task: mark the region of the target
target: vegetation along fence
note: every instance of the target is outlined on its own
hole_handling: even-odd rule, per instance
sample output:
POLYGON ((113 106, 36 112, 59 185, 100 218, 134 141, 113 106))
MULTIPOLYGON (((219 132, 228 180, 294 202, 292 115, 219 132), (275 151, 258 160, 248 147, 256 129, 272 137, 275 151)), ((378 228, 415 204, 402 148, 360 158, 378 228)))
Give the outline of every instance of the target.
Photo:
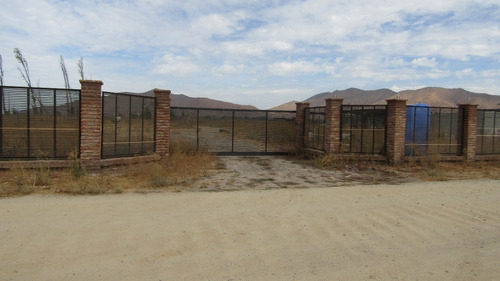
POLYGON ((431 107, 423 104, 419 105, 407 106, 406 118, 405 149, 405 155, 409 156, 446 155, 460 155, 462 152, 462 137, 460 133, 463 129, 463 121, 459 116, 459 108, 435 107, 431 107))
POLYGON ((325 126, 325 107, 312 107, 304 109, 304 119, 305 117, 304 126, 304 133, 305 131, 304 140, 304 144, 306 148, 314 149, 319 150, 324 150, 325 126))
POLYGON ((295 143, 295 111, 273 111, 251 110, 220 109, 175 107, 171 107, 171 140, 173 146, 186 145, 222 155, 227 154, 282 154, 287 153, 294 149, 295 143))
POLYGON ((139 155, 143 155, 154 152, 155 132, 155 97, 150 97, 115 93, 103 92, 102 97, 102 150, 101 148, 102 158, 107 158, 139 155))
POLYGON ((1 95, 0 104, 1 109, 0 122, 0 158, 5 159, 54 159, 67 158, 72 153, 78 156, 79 143, 80 111, 80 90, 75 90, 48 88, 35 88, 0 86, 1 95))
POLYGON ((479 155, 500 154, 500 110, 478 110, 477 123, 477 154, 479 155))
POLYGON ((385 149, 386 122, 387 116, 385 105, 378 106, 366 105, 343 105, 341 115, 341 147, 343 153, 372 154, 385 154, 385 149))

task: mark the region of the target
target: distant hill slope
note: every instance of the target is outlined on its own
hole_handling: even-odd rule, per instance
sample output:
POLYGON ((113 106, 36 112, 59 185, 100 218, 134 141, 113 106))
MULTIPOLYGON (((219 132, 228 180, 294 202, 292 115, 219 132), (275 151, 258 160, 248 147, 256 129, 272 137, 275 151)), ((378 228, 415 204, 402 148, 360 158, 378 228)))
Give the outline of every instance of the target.
POLYGON ((329 93, 322 93, 314 96, 306 100, 306 102, 310 102, 310 106, 325 106, 325 98, 342 98, 344 99, 343 103, 346 104, 368 104, 366 105, 377 104, 380 100, 384 100, 398 94, 390 89, 386 89, 372 90, 368 91, 355 88, 350 88, 348 89, 339 91, 339 90, 329 93))
POLYGON ((500 96, 470 92, 463 89, 450 89, 435 87, 429 87, 416 90, 407 90, 399 92, 395 92, 389 89, 371 90, 363 90, 352 88, 344 90, 318 94, 304 101, 309 102, 311 106, 325 106, 325 98, 344 98, 344 104, 359 105, 369 105, 386 104, 385 100, 395 98, 407 99, 407 104, 425 103, 431 106, 450 107, 457 107, 457 105, 466 103, 477 104, 483 109, 496 109, 500 108, 500 96))
MULTIPOLYGON (((222 101, 206 98, 194 98, 181 94, 171 94, 171 107, 182 107, 205 108, 209 108, 232 109, 250 109, 254 110, 258 108, 250 105, 241 105, 222 101)), ((132 94, 150 96, 154 96, 154 92, 155 91, 151 90, 144 93, 124 93, 127 94, 132 94)))
POLYGON ((292 110, 292 111, 296 110, 296 105, 297 101, 291 101, 286 103, 269 109, 270 110, 286 110, 284 111, 292 110))

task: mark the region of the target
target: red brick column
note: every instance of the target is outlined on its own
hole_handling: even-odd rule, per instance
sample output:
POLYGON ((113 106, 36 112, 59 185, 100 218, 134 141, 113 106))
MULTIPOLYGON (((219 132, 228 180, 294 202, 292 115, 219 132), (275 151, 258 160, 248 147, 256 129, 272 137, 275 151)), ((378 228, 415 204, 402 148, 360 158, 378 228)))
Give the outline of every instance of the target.
POLYGON ((103 83, 102 81, 90 80, 80 80, 81 86, 81 92, 80 127, 80 159, 83 166, 89 171, 100 170, 101 148, 102 122, 102 103, 101 90, 103 83))
POLYGON ((154 92, 156 100, 156 133, 155 150, 158 155, 162 157, 166 156, 167 157, 169 156, 170 142, 170 122, 171 90, 163 90, 155 89, 154 92))
POLYGON ((386 100, 387 104, 387 117, 386 140, 386 153, 387 159, 389 163, 395 165, 404 162, 405 144, 406 116, 406 100, 398 99, 389 99, 391 100, 386 100))
POLYGON ((304 113, 304 109, 309 108, 310 104, 311 103, 303 102, 299 102, 297 103, 296 104, 296 129, 295 127, 296 135, 296 148, 297 152, 299 152, 303 151, 304 145, 304 127, 306 119, 306 117, 304 113))
POLYGON ((324 147, 326 153, 339 154, 341 151, 341 141, 340 137, 341 131, 341 115, 343 99, 341 98, 326 98, 325 119, 325 140, 324 147))
POLYGON ((474 160, 476 153, 476 145, 477 125, 477 121, 478 105, 474 104, 460 104, 459 107, 459 111, 462 116, 463 120, 463 124, 462 135, 463 139, 462 154, 466 161, 470 161, 474 160))

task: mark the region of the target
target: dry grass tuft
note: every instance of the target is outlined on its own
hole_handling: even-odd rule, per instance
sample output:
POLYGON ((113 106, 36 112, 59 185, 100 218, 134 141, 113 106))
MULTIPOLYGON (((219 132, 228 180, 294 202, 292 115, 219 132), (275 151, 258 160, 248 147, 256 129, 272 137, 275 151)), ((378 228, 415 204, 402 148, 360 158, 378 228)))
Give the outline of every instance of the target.
POLYGON ((190 146, 178 145, 172 152, 170 158, 154 162, 145 163, 102 169, 99 174, 89 174, 76 163, 73 167, 62 170, 52 170, 42 167, 35 169, 21 169, 0 171, 0 197, 24 195, 34 193, 57 193, 78 195, 83 194, 109 194, 127 192, 145 192, 153 190, 174 188, 181 189, 182 185, 207 174, 208 170, 215 167, 216 161, 215 156, 205 151, 198 151, 190 146))

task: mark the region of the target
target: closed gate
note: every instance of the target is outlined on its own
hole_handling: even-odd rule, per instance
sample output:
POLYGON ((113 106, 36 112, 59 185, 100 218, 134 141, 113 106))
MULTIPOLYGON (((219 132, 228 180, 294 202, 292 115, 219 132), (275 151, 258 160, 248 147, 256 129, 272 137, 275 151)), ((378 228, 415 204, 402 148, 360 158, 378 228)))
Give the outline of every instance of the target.
POLYGON ((194 147, 198 150, 203 149, 219 155, 266 155, 287 154, 293 151, 295 144, 295 111, 273 111, 251 110, 223 109, 171 107, 171 142, 173 146, 180 145, 194 147))

